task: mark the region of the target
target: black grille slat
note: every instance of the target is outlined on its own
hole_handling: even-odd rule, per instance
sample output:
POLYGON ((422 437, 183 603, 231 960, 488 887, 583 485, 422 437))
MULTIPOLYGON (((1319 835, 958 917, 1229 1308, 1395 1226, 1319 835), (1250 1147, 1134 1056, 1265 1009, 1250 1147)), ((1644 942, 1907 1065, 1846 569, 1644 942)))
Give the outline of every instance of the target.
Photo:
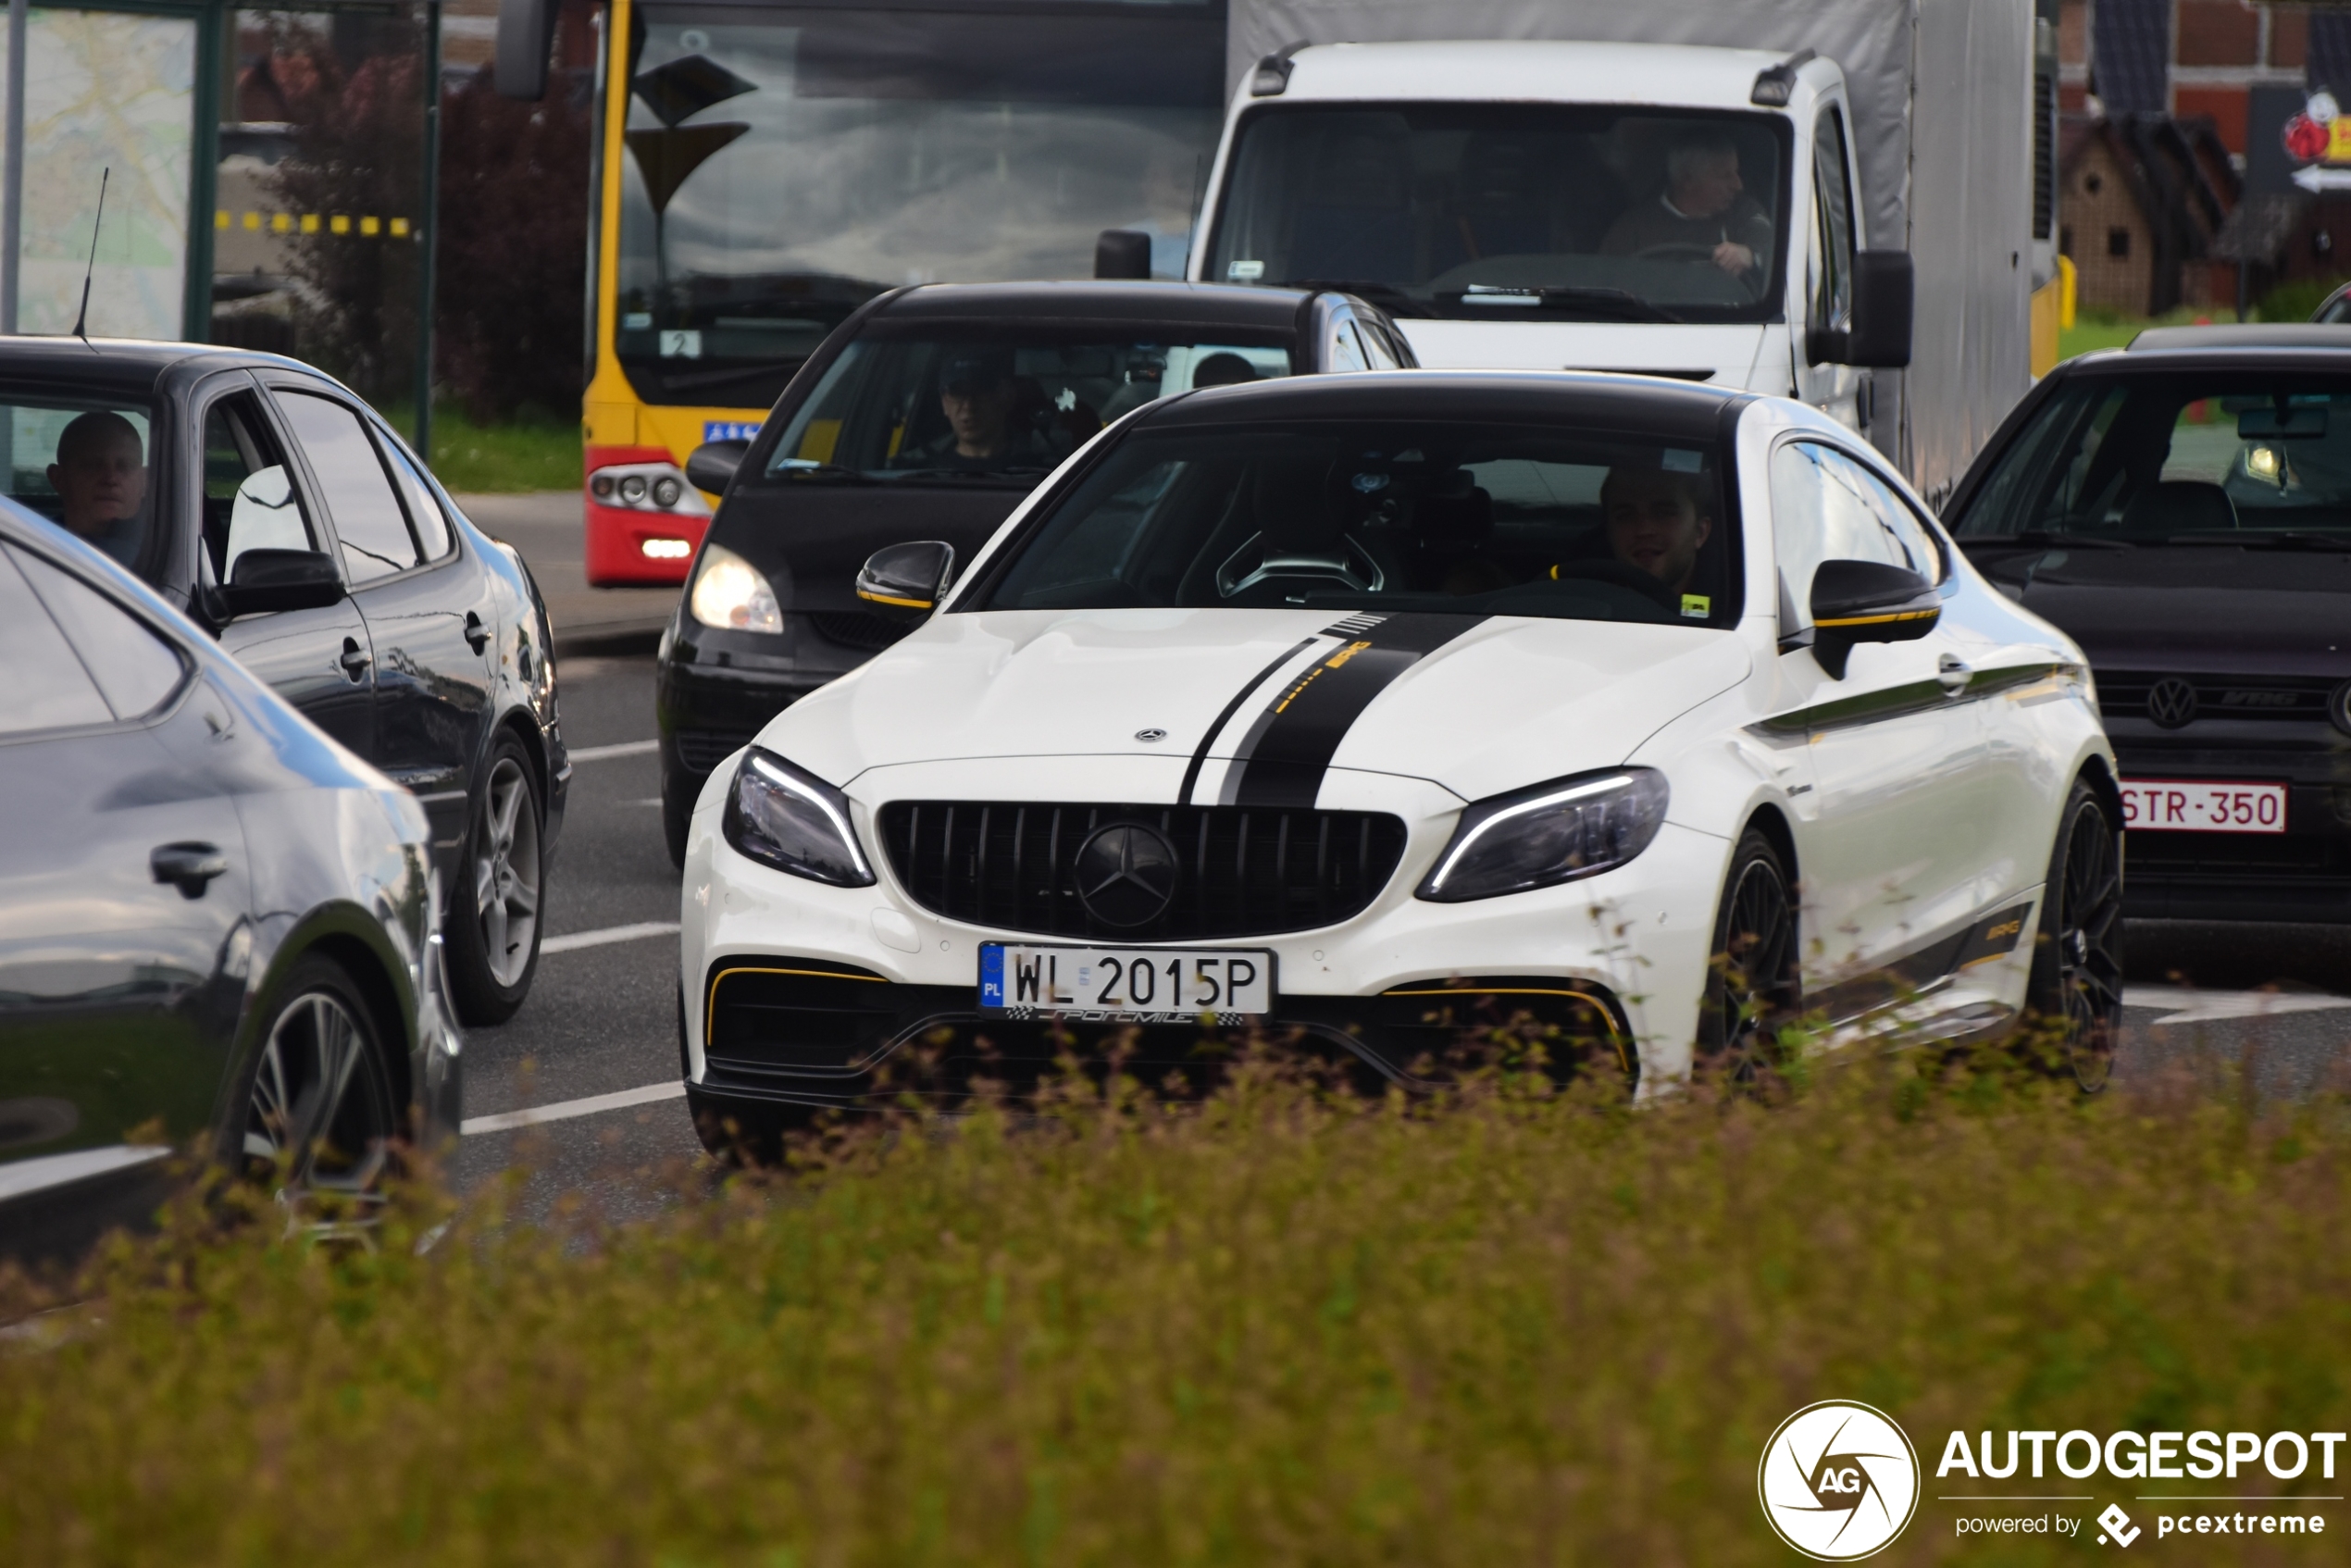
POLYGON ((938 915, 1002 930, 1101 940, 1155 942, 1264 935, 1332 924, 1358 915, 1395 875, 1407 835, 1399 818, 1376 813, 1243 810, 1234 807, 952 802, 891 802, 879 812, 882 843, 893 871, 914 902, 938 915), (1093 831, 1116 821, 1155 827, 1176 849, 1182 881, 1165 915, 1141 928, 1112 929, 1090 917, 1079 899, 1075 880, 1076 853, 1093 831))
POLYGON ((707 774, 735 752, 753 740, 754 731, 680 729, 674 732, 672 739, 678 760, 683 766, 694 772, 707 774))
POLYGON ((2147 704, 2150 692, 2162 679, 2183 679, 2196 692, 2196 720, 2329 721, 2332 696, 2339 682, 2328 678, 2252 675, 2242 677, 2133 672, 2111 673, 2096 671, 2101 709, 2108 718, 2149 718, 2147 704))

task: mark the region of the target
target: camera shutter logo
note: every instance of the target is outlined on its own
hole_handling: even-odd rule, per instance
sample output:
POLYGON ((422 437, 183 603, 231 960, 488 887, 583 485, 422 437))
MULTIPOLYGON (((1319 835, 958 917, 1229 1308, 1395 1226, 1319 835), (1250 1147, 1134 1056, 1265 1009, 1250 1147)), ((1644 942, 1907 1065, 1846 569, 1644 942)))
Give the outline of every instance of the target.
POLYGON ((1891 1543, 1908 1524, 1919 1501, 1920 1466, 1915 1450, 1902 1429, 1881 1411, 1853 1401, 1829 1400, 1805 1407, 1785 1420, 1768 1441, 1758 1473, 1759 1496, 1767 1520, 1785 1542, 1806 1556, 1823 1562, 1848 1562, 1869 1557, 1891 1543))

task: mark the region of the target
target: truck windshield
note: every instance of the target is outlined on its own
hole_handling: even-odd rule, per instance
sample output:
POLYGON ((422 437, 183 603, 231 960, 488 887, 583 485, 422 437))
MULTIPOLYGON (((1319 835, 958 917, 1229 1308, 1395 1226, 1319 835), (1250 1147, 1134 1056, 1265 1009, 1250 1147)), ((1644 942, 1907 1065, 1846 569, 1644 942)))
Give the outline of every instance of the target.
POLYGON ((1970 542, 2022 535, 2032 543, 2293 545, 2314 534, 2336 551, 2351 537, 2351 376, 2213 369, 2208 371, 2074 376, 2018 430, 1955 522, 1954 532, 1970 542))
POLYGON ((1234 608, 1435 612, 1729 627, 1738 616, 1736 529, 1725 522, 1718 452, 1646 434, 1421 420, 1139 429, 1126 436, 1065 498, 1028 523, 973 608, 995 610, 1234 608))
POLYGON ((1098 230, 1125 226, 1154 234, 1154 272, 1181 277, 1206 153, 1213 147, 1222 94, 1222 7, 1176 0, 1166 5, 1076 4, 1058 9, 1046 31, 1033 15, 866 8, 641 6, 633 34, 623 164, 616 351, 640 394, 653 402, 749 407, 771 404, 798 363, 865 299, 902 283, 1089 276, 1098 230))
POLYGON ((1161 397, 1212 386, 1238 384, 1290 374, 1288 347, 1272 336, 1223 330, 1213 342, 1163 335, 1146 341, 1041 323, 972 323, 909 330, 880 323, 847 346, 785 428, 765 465, 765 477, 806 483, 857 482, 992 484, 1026 490, 1112 420, 1161 397))
POLYGON ((1788 130, 1780 117, 1522 103, 1263 106, 1243 119, 1203 275, 1213 280, 1263 283, 1337 282, 1401 315, 1506 319, 1536 315, 1604 320, 1761 321, 1781 310, 1788 130))

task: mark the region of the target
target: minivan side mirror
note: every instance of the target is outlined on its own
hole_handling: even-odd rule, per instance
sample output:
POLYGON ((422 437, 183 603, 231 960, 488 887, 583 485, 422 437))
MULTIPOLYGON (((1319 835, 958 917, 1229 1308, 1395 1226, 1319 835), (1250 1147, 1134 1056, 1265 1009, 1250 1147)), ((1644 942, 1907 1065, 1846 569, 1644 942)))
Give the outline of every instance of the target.
POLYGON ((332 556, 318 551, 255 547, 243 551, 234 561, 230 583, 219 591, 221 606, 229 616, 326 607, 341 602, 346 591, 332 556))
POLYGON ((1139 230, 1106 230, 1099 233, 1095 256, 1094 275, 1097 279, 1146 280, 1151 278, 1151 235, 1139 230))
POLYGON ((942 541, 914 541, 888 546, 872 554, 855 579, 855 594, 877 613, 894 620, 921 620, 930 613, 950 585, 954 561, 954 548, 942 541))
POLYGON ((744 440, 705 442, 691 452, 684 467, 689 481, 702 491, 714 494, 724 494, 749 450, 750 442, 744 440))
POLYGON ((1907 367, 1912 356, 1915 287, 1913 260, 1908 253, 1897 251, 1862 251, 1855 254, 1849 330, 1813 329, 1807 333, 1807 359, 1812 364, 1838 364, 1874 368, 1907 367))
POLYGON ((1850 650, 1861 642, 1889 642, 1922 639, 1939 621, 1940 598, 1934 586, 1920 574, 1884 563, 1845 559, 1822 561, 1813 577, 1810 600, 1814 658, 1834 679, 1844 679, 1850 650))

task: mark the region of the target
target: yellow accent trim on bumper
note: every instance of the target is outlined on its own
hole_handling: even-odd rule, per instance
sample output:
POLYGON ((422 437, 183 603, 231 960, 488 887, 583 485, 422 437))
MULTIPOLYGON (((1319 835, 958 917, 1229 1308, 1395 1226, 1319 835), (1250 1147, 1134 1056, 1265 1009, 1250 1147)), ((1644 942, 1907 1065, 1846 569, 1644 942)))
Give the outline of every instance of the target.
POLYGON ((891 983, 882 977, 842 974, 835 972, 765 966, 737 966, 723 970, 711 978, 706 1007, 704 1043, 706 1059, 715 1025, 715 996, 720 982, 732 975, 749 973, 832 978, 886 984, 891 983))

